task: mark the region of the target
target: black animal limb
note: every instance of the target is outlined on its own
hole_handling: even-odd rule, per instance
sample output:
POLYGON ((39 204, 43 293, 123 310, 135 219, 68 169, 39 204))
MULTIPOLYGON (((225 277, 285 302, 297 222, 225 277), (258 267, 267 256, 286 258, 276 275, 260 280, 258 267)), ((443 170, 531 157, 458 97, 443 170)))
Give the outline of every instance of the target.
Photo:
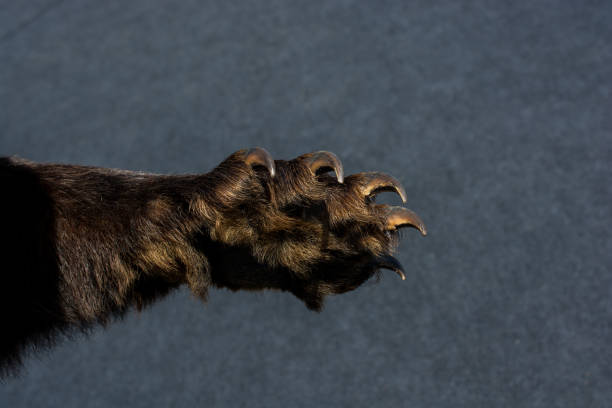
POLYGON ((21 363, 24 353, 32 349, 50 346, 58 335, 76 329, 86 330, 96 324, 106 324, 132 307, 141 308, 183 284, 187 285, 196 296, 205 300, 210 286, 240 290, 279 289, 293 293, 311 309, 320 311, 325 295, 352 291, 382 268, 394 270, 404 279, 402 266, 391 255, 397 242, 397 227, 412 226, 426 234, 424 224, 415 213, 402 207, 375 204, 374 197, 380 191, 396 191, 405 203, 406 192, 395 178, 381 173, 360 173, 344 177, 342 165, 334 154, 324 151, 306 154, 289 161, 275 160, 263 148, 235 152, 209 173, 193 175, 161 175, 83 166, 36 163, 16 158, 0 158, 1 212, 4 241, 1 247, 2 264, 1 307, 3 333, 0 342, 0 374, 12 373, 21 363))

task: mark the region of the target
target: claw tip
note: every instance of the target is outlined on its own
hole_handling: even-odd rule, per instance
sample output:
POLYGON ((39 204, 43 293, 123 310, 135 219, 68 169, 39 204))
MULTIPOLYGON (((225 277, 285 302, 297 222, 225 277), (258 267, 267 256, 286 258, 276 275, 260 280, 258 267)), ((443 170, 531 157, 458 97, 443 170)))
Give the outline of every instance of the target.
POLYGON ((406 279, 404 274, 402 265, 400 264, 398 260, 391 256, 385 256, 378 259, 378 267, 388 269, 393 271, 399 275, 402 280, 406 279))
POLYGON ((258 147, 251 149, 245 153, 244 159, 246 163, 251 166, 256 166, 254 165, 262 166, 267 168, 269 173, 272 178, 275 176, 275 165, 274 161, 269 153, 265 149, 258 147))
POLYGON ((343 183, 344 177, 344 173, 341 161, 339 159, 334 153, 326 151, 318 151, 309 155, 308 162, 308 166, 313 174, 316 175, 319 169, 330 169, 334 170, 338 183, 343 183))

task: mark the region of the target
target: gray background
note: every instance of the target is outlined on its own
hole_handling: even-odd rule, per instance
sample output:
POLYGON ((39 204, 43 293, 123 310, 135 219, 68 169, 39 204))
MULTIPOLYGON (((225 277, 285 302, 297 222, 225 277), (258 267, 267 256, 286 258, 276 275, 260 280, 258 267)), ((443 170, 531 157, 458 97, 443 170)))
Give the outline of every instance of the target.
MULTIPOLYGON (((354 292, 329 299, 323 314, 312 313, 289 294, 271 292, 255 294, 214 291, 207 306, 200 303, 185 289, 90 336, 63 341, 59 347, 28 360, 23 376, 0 383, 0 406, 106 407, 111 406, 317 406, 504 407, 531 406, 605 407, 612 402, 612 204, 612 1, 485 2, 331 1, 79 1, 0 1, 0 155, 16 154, 30 159, 172 173, 208 171, 234 150, 263 145, 278 159, 324 148, 338 153, 348 173, 380 169, 402 179, 410 196, 408 206, 423 216, 431 235, 423 239, 414 230, 406 231, 398 257, 409 270, 405 283, 390 273, 354 292)), ((385 202, 398 203, 398 198, 386 193, 385 202)))

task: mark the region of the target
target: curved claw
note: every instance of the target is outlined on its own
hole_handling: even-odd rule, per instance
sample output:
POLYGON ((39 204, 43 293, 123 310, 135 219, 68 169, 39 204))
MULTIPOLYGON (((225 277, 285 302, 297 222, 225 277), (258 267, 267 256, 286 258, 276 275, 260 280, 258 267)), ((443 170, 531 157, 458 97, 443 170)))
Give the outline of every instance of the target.
POLYGON ((374 195, 378 192, 389 191, 398 193, 405 204, 407 197, 405 190, 399 181, 393 177, 384 173, 374 172, 362 173, 362 176, 366 182, 362 189, 362 193, 366 196, 374 195))
POLYGON ((423 236, 426 236, 427 234, 426 228, 423 222, 417 214, 410 210, 402 207, 397 206, 393 206, 388 209, 387 218, 386 217, 387 222, 386 226, 388 230, 394 230, 403 226, 410 226, 416 228, 420 231, 423 236))
POLYGON ((398 260, 392 256, 386 255, 376 259, 376 264, 378 268, 382 268, 391 270, 395 272, 399 275, 402 280, 405 280, 404 270, 402 266, 398 260))
POLYGON ((269 172, 271 177, 275 177, 275 166, 274 161, 268 151, 259 147, 255 147, 246 152, 244 160, 246 164, 252 167, 257 166, 262 166, 267 168, 269 172))
POLYGON ((333 169, 336 175, 337 181, 343 184, 344 178, 343 168, 341 162, 337 156, 333 153, 328 151, 319 151, 312 153, 311 157, 308 158, 306 162, 310 170, 314 175, 319 170, 325 168, 333 169))

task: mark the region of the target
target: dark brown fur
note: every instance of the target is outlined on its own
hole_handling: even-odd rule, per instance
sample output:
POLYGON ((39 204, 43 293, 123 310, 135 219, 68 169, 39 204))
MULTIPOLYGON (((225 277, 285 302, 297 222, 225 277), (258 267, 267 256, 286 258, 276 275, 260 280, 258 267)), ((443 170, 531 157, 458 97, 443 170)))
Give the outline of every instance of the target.
POLYGON ((244 150, 230 156, 209 174, 168 176, 80 166, 35 163, 15 158, 0 158, 1 214, 5 242, 2 247, 2 287, 0 295, 3 333, 0 342, 0 374, 7 374, 20 365, 24 351, 49 346, 57 335, 75 328, 85 330, 96 324, 107 324, 113 317, 122 315, 133 306, 140 308, 185 283, 195 295, 205 300, 209 286, 256 290, 271 288, 292 292, 311 309, 320 310, 325 295, 345 292, 356 288, 376 272, 375 257, 392 253, 396 232, 384 231, 384 208, 363 197, 358 188, 365 182, 359 174, 347 177, 342 185, 326 174, 314 177, 301 158, 290 161, 275 161, 277 175, 272 179, 265 168, 255 170, 243 163, 244 150))

